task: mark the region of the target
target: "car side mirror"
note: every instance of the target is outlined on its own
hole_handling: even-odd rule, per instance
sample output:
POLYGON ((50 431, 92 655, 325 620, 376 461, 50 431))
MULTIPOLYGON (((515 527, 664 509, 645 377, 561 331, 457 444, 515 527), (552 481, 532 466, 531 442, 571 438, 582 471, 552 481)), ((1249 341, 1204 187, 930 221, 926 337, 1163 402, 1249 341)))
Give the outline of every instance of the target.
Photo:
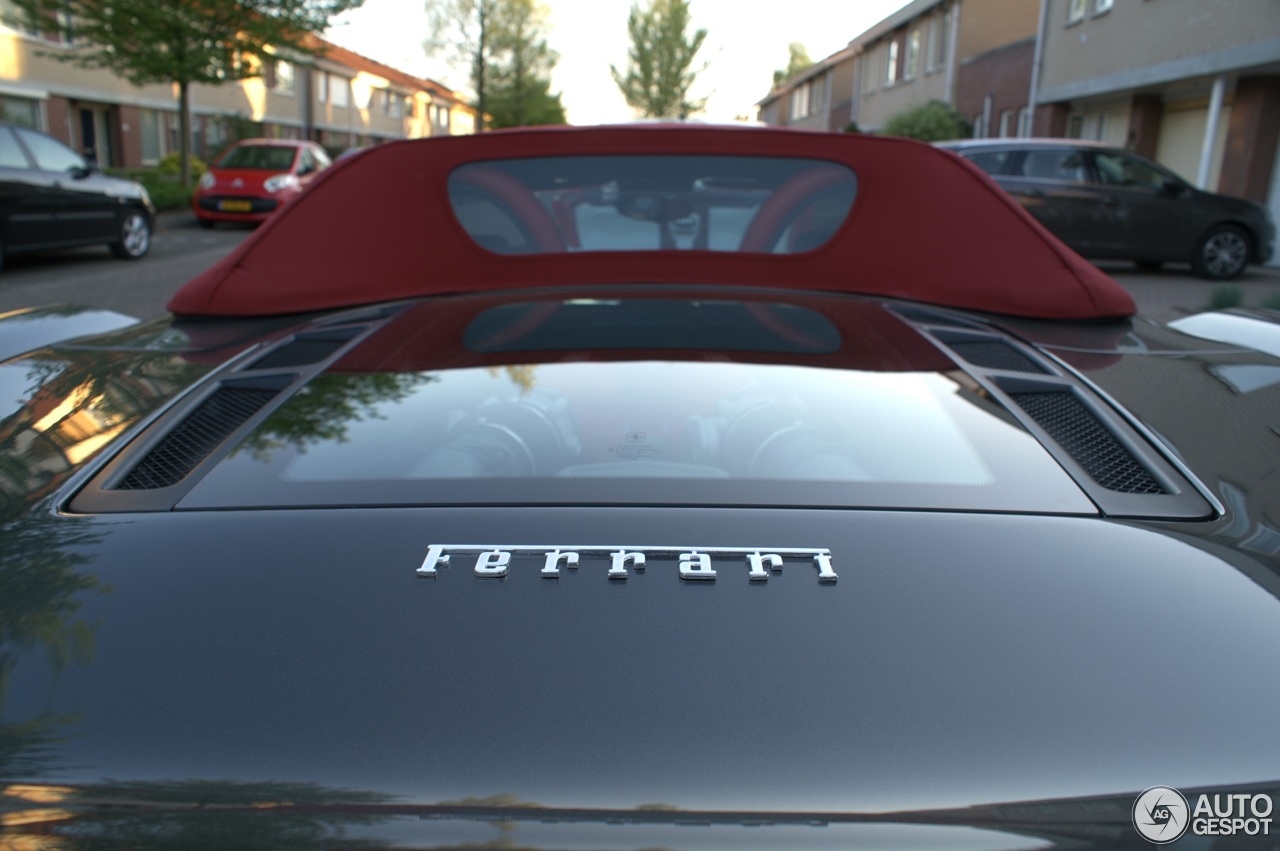
POLYGON ((1162 193, 1173 196, 1181 195, 1184 191, 1184 186, 1178 181, 1166 178, 1161 186, 1162 193))
POLYGON ((83 166, 74 166, 68 169, 68 172, 73 179, 80 180, 87 178, 94 173, 95 169, 92 163, 88 163, 83 166))

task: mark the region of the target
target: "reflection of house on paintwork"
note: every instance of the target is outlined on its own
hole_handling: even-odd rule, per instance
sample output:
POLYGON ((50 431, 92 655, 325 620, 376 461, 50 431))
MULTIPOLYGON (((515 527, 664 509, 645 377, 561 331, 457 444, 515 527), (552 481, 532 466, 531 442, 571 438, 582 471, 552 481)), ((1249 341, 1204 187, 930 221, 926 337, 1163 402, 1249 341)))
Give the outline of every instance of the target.
POLYGON ((850 41, 847 47, 775 87, 759 104, 760 119, 767 124, 842 130, 853 120, 862 131, 878 131, 891 116, 934 98, 952 105, 969 119, 975 137, 1041 136, 1095 139, 1133 150, 1163 163, 1203 189, 1261 202, 1280 220, 1280 14, 1277 0, 1162 0, 1158 2, 1118 2, 1114 0, 915 0, 850 41))
MULTIPOLYGON (((206 160, 235 138, 250 136, 314 139, 334 151, 396 139, 473 133, 475 112, 447 87, 430 80, 421 79, 316 38, 324 55, 302 58, 283 55, 262 69, 262 76, 218 87, 201 85, 192 86, 192 151, 206 160)), ((82 69, 44 54, 73 49, 61 31, 27 31, 0 23, 0 118, 40 129, 95 157, 101 165, 131 168, 156 164, 163 156, 180 148, 176 90, 170 85, 135 86, 107 71, 82 69)), ((0 0, 0 20, 16 21, 8 0, 0 0)))

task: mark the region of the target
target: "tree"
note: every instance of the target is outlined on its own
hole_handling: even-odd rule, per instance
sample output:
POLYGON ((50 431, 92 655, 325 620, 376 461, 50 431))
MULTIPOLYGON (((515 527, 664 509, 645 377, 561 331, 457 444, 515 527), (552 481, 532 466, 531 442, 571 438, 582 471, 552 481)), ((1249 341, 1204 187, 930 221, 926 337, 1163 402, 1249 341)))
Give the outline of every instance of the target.
POLYGON ((319 52, 311 36, 324 30, 332 16, 363 5, 361 0, 135 0, 12 0, 32 25, 45 30, 56 19, 70 20, 77 48, 47 55, 90 69, 107 69, 135 85, 173 83, 178 91, 183 186, 190 180, 190 87, 194 84, 217 85, 260 75, 265 63, 273 62, 279 52, 313 55, 319 52))
POLYGON ((883 127, 881 132, 885 135, 905 137, 930 142, 969 137, 972 130, 966 118, 952 107, 939 100, 931 100, 926 103, 909 109, 890 118, 883 127))
POLYGON ((426 0, 430 34, 422 46, 430 54, 443 53, 449 62, 467 66, 477 114, 477 132, 489 125, 500 127, 565 122, 559 94, 550 95, 550 73, 559 56, 548 47, 544 34, 546 23, 545 9, 535 0, 426 0))
POLYGON ((611 65, 611 73, 628 104, 644 118, 686 118, 704 108, 706 100, 690 101, 689 94, 696 77, 706 66, 690 70, 707 34, 706 29, 697 29, 692 36, 687 35, 690 19, 689 0, 650 0, 648 7, 632 6, 627 25, 632 44, 628 52, 628 67, 625 75, 611 65))
POLYGON ((550 49, 544 36, 546 13, 534 0, 507 0, 499 6, 494 35, 494 63, 489 76, 488 93, 489 124, 495 128, 566 123, 560 94, 550 94, 550 74, 559 57, 557 53, 550 49))
POLYGON ((422 45, 429 56, 443 52, 448 61, 467 66, 474 97, 473 105, 476 110, 476 132, 484 131, 489 104, 489 81, 491 68, 496 58, 495 30, 497 26, 498 7, 503 0, 427 0, 426 8, 429 24, 429 35, 422 45))
POLYGON ((794 42, 789 45, 789 61, 786 68, 774 70, 773 83, 775 87, 799 73, 812 66, 812 62, 803 44, 799 42, 794 42))

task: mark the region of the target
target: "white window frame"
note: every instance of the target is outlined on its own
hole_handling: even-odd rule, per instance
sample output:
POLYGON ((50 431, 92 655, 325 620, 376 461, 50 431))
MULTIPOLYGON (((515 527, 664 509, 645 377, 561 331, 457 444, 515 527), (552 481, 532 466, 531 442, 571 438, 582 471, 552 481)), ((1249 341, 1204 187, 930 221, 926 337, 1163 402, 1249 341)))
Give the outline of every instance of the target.
POLYGON ((1078 23, 1084 19, 1086 11, 1087 0, 1068 0, 1066 20, 1068 24, 1078 23))
POLYGON ((351 105, 352 99, 350 80, 342 75, 332 75, 330 87, 331 104, 336 107, 347 107, 351 105))
POLYGON ((810 90, 807 83, 802 85, 797 86, 792 90, 790 100, 790 120, 796 120, 803 119, 809 115, 809 110, 810 90))
POLYGON ((296 66, 286 60, 276 59, 274 65, 272 92, 276 94, 292 96, 296 93, 296 66))
POLYGON ((887 87, 894 85, 898 82, 898 62, 899 48, 898 39, 894 38, 888 42, 887 46, 886 63, 884 71, 884 85, 887 87))
POLYGON ((917 27, 909 32, 906 38, 906 44, 903 68, 903 80, 913 80, 919 75, 920 67, 920 58, 922 42, 922 30, 917 27))
POLYGON ((1093 15, 1100 15, 1110 11, 1114 5, 1114 0, 1093 0, 1093 15))
POLYGON ((871 94, 879 87, 879 75, 876 60, 879 55, 879 51, 863 52, 860 58, 861 90, 864 94, 871 94))

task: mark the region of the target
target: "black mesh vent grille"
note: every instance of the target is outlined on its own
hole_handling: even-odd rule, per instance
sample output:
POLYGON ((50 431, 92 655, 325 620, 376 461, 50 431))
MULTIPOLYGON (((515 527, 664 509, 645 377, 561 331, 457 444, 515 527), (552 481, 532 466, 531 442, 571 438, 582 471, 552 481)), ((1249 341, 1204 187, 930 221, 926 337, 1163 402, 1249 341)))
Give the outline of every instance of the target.
POLYGON ((345 340, 325 339, 297 339, 268 353, 251 364, 249 369, 280 369, 312 364, 326 359, 345 343, 345 340))
POLYGON ((1072 456, 1101 487, 1112 491, 1135 494, 1162 494, 1167 492, 1105 426, 1070 392, 1062 391, 1012 393, 1011 397, 1060 445, 1072 456))
POLYGON ((1033 361, 1015 348, 1003 342, 995 341, 970 340, 948 342, 947 345, 957 354, 968 362, 985 368, 1019 372, 1044 374, 1047 372, 1033 361))
POLYGON ((141 490, 168 487, 180 481, 242 424, 277 395, 278 390, 246 387, 222 387, 204 401, 138 463, 115 489, 120 490, 141 490))

